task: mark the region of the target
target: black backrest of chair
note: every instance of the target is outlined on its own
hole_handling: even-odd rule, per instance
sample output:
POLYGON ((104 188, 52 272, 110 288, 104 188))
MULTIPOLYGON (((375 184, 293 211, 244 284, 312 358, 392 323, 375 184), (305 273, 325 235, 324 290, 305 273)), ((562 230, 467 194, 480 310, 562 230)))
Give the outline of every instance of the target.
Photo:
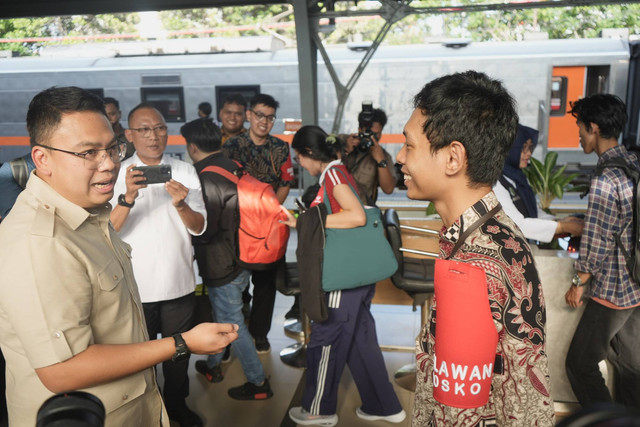
POLYGON ((402 246, 402 242, 399 218, 395 209, 390 208, 385 211, 383 218, 385 229, 387 234, 387 238, 391 246, 398 263, 398 268, 395 274, 391 278, 394 283, 397 287, 403 275, 404 269, 403 255, 400 249, 402 246))

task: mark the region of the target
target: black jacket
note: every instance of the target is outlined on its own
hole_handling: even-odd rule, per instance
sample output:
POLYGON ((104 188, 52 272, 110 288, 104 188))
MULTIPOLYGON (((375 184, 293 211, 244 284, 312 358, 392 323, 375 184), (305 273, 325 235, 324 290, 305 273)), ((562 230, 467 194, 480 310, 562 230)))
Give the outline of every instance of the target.
POLYGON ((322 203, 303 213, 298 217, 296 227, 298 234, 298 246, 296 251, 302 302, 303 308, 311 320, 318 322, 325 321, 328 317, 328 311, 322 287, 322 278, 323 256, 325 237, 325 225, 327 213, 326 205, 322 203))
POLYGON ((237 185, 222 176, 212 172, 199 173, 207 166, 217 166, 232 172, 240 167, 220 152, 211 155, 194 164, 202 185, 203 198, 207 211, 207 227, 203 235, 192 237, 197 265, 205 286, 221 286, 227 284, 237 276, 241 270, 238 264, 238 252, 237 231, 239 227, 239 216, 237 192, 237 185))

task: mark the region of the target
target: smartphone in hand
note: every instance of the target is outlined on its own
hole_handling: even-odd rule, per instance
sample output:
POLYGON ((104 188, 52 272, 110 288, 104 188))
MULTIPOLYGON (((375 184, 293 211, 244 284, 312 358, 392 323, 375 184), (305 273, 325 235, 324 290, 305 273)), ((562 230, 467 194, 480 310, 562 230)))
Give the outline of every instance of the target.
POLYGON ((136 182, 136 184, 148 184, 163 183, 168 181, 172 178, 171 165, 155 165, 153 166, 142 166, 134 167, 133 170, 138 170, 143 172, 143 176, 145 180, 136 182))

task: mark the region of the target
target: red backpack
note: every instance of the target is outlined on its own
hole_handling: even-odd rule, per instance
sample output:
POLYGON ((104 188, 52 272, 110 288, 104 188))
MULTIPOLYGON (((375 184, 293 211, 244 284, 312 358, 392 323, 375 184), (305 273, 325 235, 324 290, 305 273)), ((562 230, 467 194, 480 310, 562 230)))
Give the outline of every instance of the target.
POLYGON ((239 177, 223 168, 216 166, 207 166, 199 173, 210 172, 219 174, 237 185, 238 201, 240 220, 238 235, 238 257, 241 265, 247 269, 256 270, 266 270, 285 255, 289 234, 289 227, 278 221, 287 219, 287 215, 283 212, 282 208, 271 185, 260 181, 243 171, 237 170, 243 174, 239 177))

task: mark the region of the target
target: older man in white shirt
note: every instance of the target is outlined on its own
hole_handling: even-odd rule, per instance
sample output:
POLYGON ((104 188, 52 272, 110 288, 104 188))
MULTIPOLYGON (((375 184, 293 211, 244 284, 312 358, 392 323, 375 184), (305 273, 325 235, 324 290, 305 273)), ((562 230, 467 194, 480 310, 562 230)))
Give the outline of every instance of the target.
MULTIPOLYGON (((132 262, 144 310, 149 336, 154 339, 159 332, 165 338, 187 330, 192 326, 195 307, 195 281, 191 240, 191 236, 203 234, 206 224, 206 212, 199 179, 192 165, 164 155, 168 139, 166 123, 160 112, 149 104, 140 104, 130 112, 128 120, 130 128, 125 131, 127 139, 134 144, 137 153, 122 163, 112 202, 114 208, 111 215, 111 221, 123 240, 132 246, 132 262), (148 184, 142 171, 134 170, 134 166, 152 166, 161 164, 171 166, 172 179, 164 183, 148 184)), ((162 363, 165 381, 163 393, 169 417, 183 426, 203 426, 200 417, 187 407, 185 400, 189 393, 188 371, 188 356, 181 360, 175 360, 162 363)))

